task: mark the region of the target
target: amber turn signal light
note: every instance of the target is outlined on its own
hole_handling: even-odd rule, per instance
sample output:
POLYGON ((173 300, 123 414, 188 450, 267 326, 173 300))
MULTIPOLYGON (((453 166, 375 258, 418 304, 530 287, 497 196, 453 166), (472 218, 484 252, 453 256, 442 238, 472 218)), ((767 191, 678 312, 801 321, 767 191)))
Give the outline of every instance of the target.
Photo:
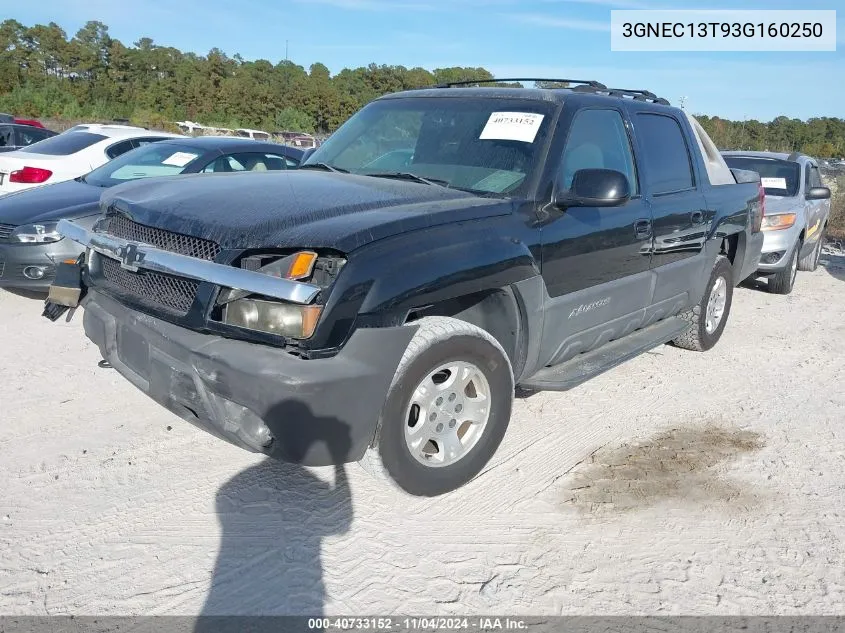
POLYGON ((295 254, 288 270, 286 278, 292 280, 298 280, 306 278, 310 276, 312 272, 317 259, 317 253, 310 251, 302 251, 295 254))

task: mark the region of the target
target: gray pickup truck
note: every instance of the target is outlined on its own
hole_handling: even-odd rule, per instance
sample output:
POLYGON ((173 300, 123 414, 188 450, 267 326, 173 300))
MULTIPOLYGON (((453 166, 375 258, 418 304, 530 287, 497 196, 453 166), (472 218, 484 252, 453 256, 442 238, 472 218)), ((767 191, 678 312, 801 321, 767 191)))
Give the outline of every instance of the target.
POLYGON ((726 162, 731 168, 756 171, 760 176, 765 192, 765 215, 762 226, 765 238, 760 263, 754 276, 767 278, 768 291, 778 294, 789 294, 793 289, 798 271, 814 271, 817 267, 830 214, 830 189, 823 186, 817 161, 809 156, 797 153, 754 152, 728 151, 723 153, 726 162))
POLYGON ((342 126, 295 171, 177 176, 124 184, 103 192, 103 217, 92 229, 63 220, 58 231, 86 247, 86 256, 58 273, 43 314, 53 320, 82 301, 85 331, 111 366, 169 410, 232 444, 280 459, 318 466, 359 461, 370 471, 414 495, 437 495, 457 488, 475 477, 495 453, 508 427, 515 390, 567 390, 664 342, 700 352, 715 346, 727 324, 734 285, 758 268, 762 192, 757 174, 730 170, 697 121, 648 91, 610 89, 595 81, 573 83, 572 89, 443 86, 386 95, 366 106, 342 126))

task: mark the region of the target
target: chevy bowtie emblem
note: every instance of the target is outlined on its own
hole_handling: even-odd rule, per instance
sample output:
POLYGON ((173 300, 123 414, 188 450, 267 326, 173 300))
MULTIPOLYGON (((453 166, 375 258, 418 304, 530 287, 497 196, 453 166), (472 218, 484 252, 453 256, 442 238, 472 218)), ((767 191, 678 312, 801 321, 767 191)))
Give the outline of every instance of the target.
POLYGON ((122 247, 118 249, 116 254, 120 257, 120 264, 121 268, 134 272, 137 272, 139 265, 144 260, 144 253, 138 251, 136 244, 129 243, 126 247, 122 247))

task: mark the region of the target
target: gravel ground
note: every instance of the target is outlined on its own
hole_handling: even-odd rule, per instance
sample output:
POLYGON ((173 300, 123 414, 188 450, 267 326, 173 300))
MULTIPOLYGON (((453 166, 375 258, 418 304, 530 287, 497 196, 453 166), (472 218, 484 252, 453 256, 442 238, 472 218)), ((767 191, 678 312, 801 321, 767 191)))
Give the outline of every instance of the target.
POLYGON ((97 368, 98 352, 82 335, 80 319, 52 324, 41 318, 39 301, 0 291, 0 483, 0 614, 284 614, 288 613, 569 614, 845 614, 845 254, 828 251, 816 273, 801 273, 792 296, 774 296, 752 287, 738 288, 724 339, 705 355, 664 346, 569 392, 539 394, 517 401, 509 433, 489 468, 463 489, 439 499, 409 499, 376 484, 358 467, 311 469, 272 463, 209 437, 147 399, 114 371, 97 368))

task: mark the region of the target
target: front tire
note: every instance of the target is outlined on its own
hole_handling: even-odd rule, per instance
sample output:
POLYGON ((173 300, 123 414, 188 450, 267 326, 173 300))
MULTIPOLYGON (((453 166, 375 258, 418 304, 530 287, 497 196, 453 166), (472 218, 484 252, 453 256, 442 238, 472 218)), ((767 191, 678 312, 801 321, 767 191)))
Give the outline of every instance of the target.
POLYGON ((674 345, 686 349, 696 351, 706 351, 712 348, 719 340, 724 330, 729 315, 732 302, 733 285, 733 270, 730 260, 723 255, 719 255, 712 270, 710 278, 700 303, 678 316, 689 322, 689 328, 681 335, 672 341, 674 345))
POLYGON ((449 317, 425 317, 416 322, 418 328, 399 364, 382 411, 375 439, 360 463, 368 472, 397 486, 404 491, 414 496, 436 496, 459 488, 477 475, 497 450, 509 423, 514 393, 514 379, 509 359, 499 343, 487 332, 471 324, 449 317))
POLYGON ((803 258, 801 258, 798 264, 798 270, 809 272, 813 272, 817 269, 824 241, 824 231, 823 229, 818 238, 815 246, 811 252, 803 258))
POLYGON ((801 244, 800 242, 795 245, 791 254, 789 264, 781 271, 769 277, 767 285, 767 288, 770 293, 782 295, 787 295, 792 292, 797 275, 799 254, 801 244))

